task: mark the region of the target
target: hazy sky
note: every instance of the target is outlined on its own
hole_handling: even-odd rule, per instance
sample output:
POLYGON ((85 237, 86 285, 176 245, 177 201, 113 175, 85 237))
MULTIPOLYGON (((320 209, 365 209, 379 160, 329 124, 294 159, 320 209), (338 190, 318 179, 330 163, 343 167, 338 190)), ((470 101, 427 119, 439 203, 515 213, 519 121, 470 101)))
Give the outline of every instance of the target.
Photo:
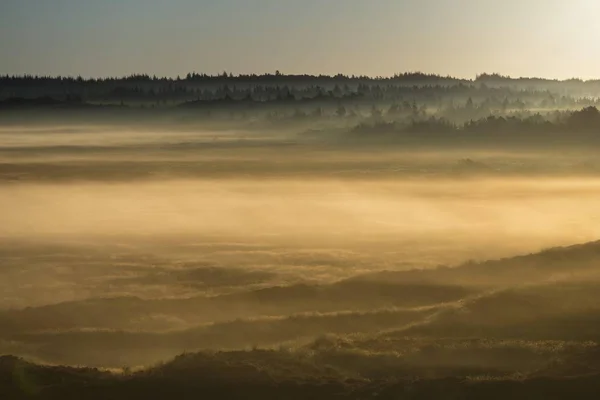
POLYGON ((174 76, 192 71, 213 73, 225 70, 236 73, 280 71, 286 73, 334 73, 384 75, 414 70, 469 77, 481 72, 498 72, 516 76, 573 77, 600 78, 600 0, 168 0, 0 0, 0 74, 24 73, 99 76, 145 73, 174 76))

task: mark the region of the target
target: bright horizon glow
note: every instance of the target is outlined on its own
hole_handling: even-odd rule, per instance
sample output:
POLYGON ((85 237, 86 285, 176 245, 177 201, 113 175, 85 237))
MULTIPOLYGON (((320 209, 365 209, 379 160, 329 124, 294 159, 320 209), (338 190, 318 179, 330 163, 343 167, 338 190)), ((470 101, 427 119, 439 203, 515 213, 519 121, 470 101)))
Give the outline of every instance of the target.
POLYGON ((174 0, 170 2, 155 0, 56 0, 43 2, 32 0, 1 0, 0 8, 0 74, 24 74, 96 77, 121 76, 137 73, 174 77, 192 72, 216 74, 224 71, 247 74, 280 71, 286 74, 308 74, 390 76, 398 72, 417 71, 472 79, 479 73, 498 73, 515 77, 600 79, 600 25, 595 21, 600 12, 600 2, 593 0, 507 0, 500 2, 489 0, 372 0, 333 0, 326 2, 315 0, 219 0, 174 0))

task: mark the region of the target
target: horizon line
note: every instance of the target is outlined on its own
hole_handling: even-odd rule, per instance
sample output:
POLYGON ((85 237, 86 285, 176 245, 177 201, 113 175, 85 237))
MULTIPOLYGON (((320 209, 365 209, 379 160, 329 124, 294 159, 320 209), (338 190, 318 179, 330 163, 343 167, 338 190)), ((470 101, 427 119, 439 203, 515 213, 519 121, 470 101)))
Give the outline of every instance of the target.
POLYGON ((59 79, 92 81, 138 79, 184 81, 192 79, 233 79, 256 78, 292 78, 319 79, 378 80, 390 80, 408 78, 417 78, 440 79, 457 81, 476 82, 483 79, 494 80, 511 80, 516 81, 521 80, 555 82, 570 82, 574 81, 586 83, 600 81, 600 77, 596 78, 586 79, 579 77, 563 78, 552 78, 536 76, 513 76, 501 74, 496 72, 492 73, 483 72, 475 75, 475 78, 469 78, 416 71, 399 72, 392 75, 345 74, 341 73, 332 74, 282 73, 278 70, 274 72, 252 73, 235 73, 225 70, 219 73, 205 73, 192 71, 182 75, 170 76, 145 73, 131 73, 127 75, 103 76, 63 75, 49 75, 25 73, 19 74, 0 73, 0 79, 59 79))

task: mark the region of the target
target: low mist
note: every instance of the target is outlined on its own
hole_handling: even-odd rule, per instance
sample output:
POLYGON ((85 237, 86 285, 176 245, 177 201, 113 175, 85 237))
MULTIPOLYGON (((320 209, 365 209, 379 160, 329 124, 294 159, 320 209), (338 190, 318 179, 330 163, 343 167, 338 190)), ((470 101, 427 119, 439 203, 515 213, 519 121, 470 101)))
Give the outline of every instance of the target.
POLYGON ((251 360, 269 369, 272 362, 295 366, 298 376, 382 378, 411 374, 433 378, 468 375, 498 377, 519 371, 545 371, 560 358, 594 350, 596 334, 597 294, 600 224, 600 177, 593 173, 593 153, 575 146, 567 151, 430 145, 412 147, 332 142, 325 139, 261 130, 191 131, 134 128, 37 126, 2 130, 0 156, 0 353, 14 354, 34 362, 111 368, 132 367, 145 369, 183 353, 200 352, 194 356, 180 356, 165 368, 188 362, 213 368, 227 358, 235 365, 251 360), (564 327, 579 323, 590 328, 576 331, 564 327))
POLYGON ((311 181, 296 181, 272 179, 258 180, 181 180, 161 182, 41 184, 10 185, 3 187, 0 199, 1 226, 0 235, 7 237, 51 238, 55 235, 75 235, 80 239, 108 236, 215 235, 231 239, 270 237, 274 240, 298 240, 298 244, 328 240, 348 242, 367 239, 370 235, 393 237, 397 244, 426 236, 433 242, 463 237, 466 242, 482 240, 494 240, 498 247, 534 249, 551 245, 590 240, 598 235, 597 199, 600 192, 600 179, 506 179, 428 180, 422 183, 400 180, 334 180, 317 177, 311 181))

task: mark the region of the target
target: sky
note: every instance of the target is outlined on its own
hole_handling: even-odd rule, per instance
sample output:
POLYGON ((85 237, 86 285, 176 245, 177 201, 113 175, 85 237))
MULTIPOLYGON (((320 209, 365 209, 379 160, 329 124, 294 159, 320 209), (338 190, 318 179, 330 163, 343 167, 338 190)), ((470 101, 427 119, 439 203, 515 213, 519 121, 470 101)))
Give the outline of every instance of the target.
POLYGON ((0 0, 0 74, 80 75, 86 77, 120 76, 136 73, 173 77, 191 72, 219 73, 225 71, 236 73, 259 73, 279 71, 283 73, 336 74, 387 76, 398 72, 415 71, 471 78, 482 72, 565 79, 573 77, 600 78, 600 0, 168 0, 0 0))

